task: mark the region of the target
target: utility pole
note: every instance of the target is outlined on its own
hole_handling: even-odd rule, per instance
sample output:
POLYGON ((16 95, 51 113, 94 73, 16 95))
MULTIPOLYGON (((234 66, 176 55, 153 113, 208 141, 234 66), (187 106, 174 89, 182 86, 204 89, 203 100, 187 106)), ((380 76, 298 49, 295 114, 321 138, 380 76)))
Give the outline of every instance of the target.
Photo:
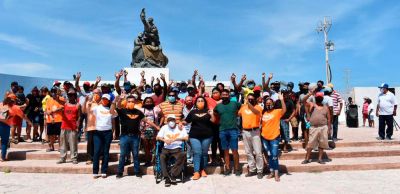
POLYGON ((326 75, 326 79, 327 83, 331 83, 332 76, 329 61, 329 51, 334 51, 334 43, 328 39, 328 32, 329 32, 332 25, 332 20, 328 17, 324 17, 324 21, 323 22, 321 21, 319 25, 317 27, 317 33, 322 32, 324 33, 324 37, 325 55, 326 75))

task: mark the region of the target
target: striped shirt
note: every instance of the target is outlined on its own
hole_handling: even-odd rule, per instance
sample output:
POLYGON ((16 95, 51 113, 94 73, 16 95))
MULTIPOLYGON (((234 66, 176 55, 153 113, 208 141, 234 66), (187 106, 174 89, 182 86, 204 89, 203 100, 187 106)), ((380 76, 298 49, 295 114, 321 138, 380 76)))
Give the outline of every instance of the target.
POLYGON ((160 104, 159 105, 160 108, 163 116, 164 118, 164 124, 167 124, 167 119, 168 115, 172 115, 171 114, 175 115, 177 123, 181 121, 183 116, 183 109, 184 105, 180 102, 178 101, 174 104, 171 103, 167 101, 165 101, 160 104))
POLYGON ((331 95, 331 97, 333 101, 333 113, 334 115, 338 115, 340 111, 340 105, 342 102, 342 98, 340 94, 338 92, 334 91, 333 92, 331 95))

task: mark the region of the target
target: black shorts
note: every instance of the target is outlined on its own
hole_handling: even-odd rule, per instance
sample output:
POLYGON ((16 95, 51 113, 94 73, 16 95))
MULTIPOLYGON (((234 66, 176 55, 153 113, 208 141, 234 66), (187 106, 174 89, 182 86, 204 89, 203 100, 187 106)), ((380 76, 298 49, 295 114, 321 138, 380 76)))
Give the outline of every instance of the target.
POLYGON ((61 124, 63 123, 59 122, 56 122, 58 123, 48 123, 47 126, 47 135, 60 135, 61 131, 61 124))
POLYGON ((27 115, 29 119, 30 119, 33 124, 35 124, 42 125, 43 117, 43 115, 39 113, 30 113, 27 115))

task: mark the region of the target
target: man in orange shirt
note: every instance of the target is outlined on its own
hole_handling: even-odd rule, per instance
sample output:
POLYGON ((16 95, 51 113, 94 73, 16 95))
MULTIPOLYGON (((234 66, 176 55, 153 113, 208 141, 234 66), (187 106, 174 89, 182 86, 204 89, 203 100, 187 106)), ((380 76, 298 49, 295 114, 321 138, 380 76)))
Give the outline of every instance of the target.
POLYGON ((51 98, 48 99, 46 106, 46 111, 47 119, 46 117, 47 129, 47 133, 49 140, 49 149, 45 150, 48 152, 54 151, 54 145, 56 138, 60 136, 61 130, 62 118, 63 104, 65 103, 64 98, 61 97, 61 90, 57 87, 53 87, 51 90, 51 98))
POLYGON ((238 115, 242 117, 242 127, 243 129, 242 134, 249 168, 249 172, 245 177, 251 177, 257 175, 257 179, 262 179, 263 175, 263 166, 264 164, 262 152, 262 148, 260 136, 260 123, 262 111, 262 107, 258 105, 254 94, 250 93, 247 96, 247 100, 246 104, 242 105, 238 113, 238 115), (252 154, 255 153, 256 157, 252 154))

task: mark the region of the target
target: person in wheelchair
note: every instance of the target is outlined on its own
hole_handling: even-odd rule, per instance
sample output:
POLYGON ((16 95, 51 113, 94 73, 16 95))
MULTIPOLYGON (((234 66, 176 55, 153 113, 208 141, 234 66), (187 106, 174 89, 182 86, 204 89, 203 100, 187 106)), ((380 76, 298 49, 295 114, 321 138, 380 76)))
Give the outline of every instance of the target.
POLYGON ((169 124, 163 126, 159 131, 156 140, 164 142, 164 146, 162 149, 160 156, 160 160, 162 175, 165 179, 165 186, 168 187, 172 184, 176 184, 176 179, 181 173, 185 164, 186 158, 186 153, 182 149, 182 145, 183 141, 188 141, 188 135, 186 131, 179 128, 177 122, 176 124, 176 119, 175 115, 167 115, 167 123, 169 124), (168 161, 172 158, 176 159, 174 165, 170 169, 169 173, 167 167, 168 161))

